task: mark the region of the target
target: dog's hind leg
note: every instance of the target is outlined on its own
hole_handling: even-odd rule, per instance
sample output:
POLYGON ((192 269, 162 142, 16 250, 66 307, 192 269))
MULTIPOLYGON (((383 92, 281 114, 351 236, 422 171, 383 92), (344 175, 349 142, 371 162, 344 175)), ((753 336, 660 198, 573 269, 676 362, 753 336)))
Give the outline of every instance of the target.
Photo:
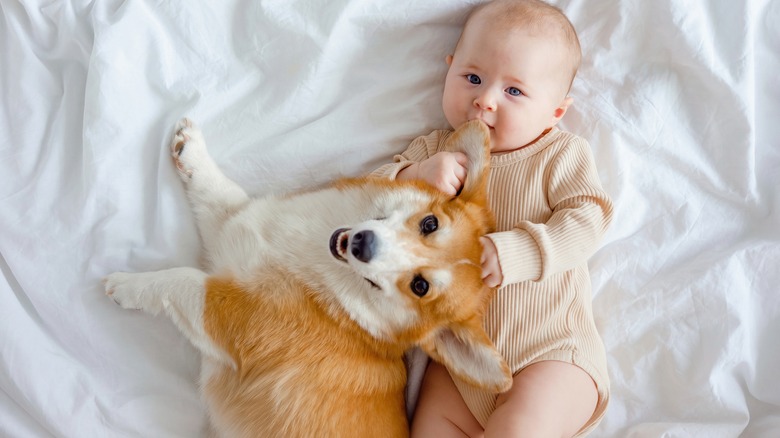
POLYGON ((249 202, 249 197, 243 189, 225 176, 209 154, 201 130, 185 117, 177 123, 171 145, 171 152, 178 172, 185 185, 207 256, 211 253, 225 221, 235 214, 249 202))
POLYGON ((123 308, 141 310, 154 316, 162 310, 170 317, 180 330, 203 354, 221 362, 233 363, 227 354, 215 344, 205 330, 203 316, 205 303, 207 274, 195 268, 183 267, 152 272, 136 273, 115 272, 104 279, 106 294, 123 308))

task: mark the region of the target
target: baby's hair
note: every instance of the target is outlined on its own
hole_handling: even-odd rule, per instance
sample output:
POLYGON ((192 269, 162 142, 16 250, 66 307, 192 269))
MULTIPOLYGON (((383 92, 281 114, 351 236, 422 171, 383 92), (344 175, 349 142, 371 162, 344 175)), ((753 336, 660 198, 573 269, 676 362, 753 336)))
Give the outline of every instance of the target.
POLYGON ((571 70, 567 92, 570 88, 581 62, 582 55, 580 43, 574 27, 562 10, 541 0, 492 0, 479 5, 471 11, 466 22, 466 26, 475 17, 486 14, 485 18, 491 20, 491 25, 498 31, 504 31, 520 28, 535 35, 541 35, 559 38, 569 52, 567 62, 571 70))

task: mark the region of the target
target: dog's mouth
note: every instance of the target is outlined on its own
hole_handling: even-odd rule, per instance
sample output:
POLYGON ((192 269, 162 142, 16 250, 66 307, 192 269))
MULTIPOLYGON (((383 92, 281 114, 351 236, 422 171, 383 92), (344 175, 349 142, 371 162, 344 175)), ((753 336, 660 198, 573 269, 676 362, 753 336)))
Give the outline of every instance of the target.
POLYGON ((339 228, 331 235, 329 245, 330 251, 334 258, 338 260, 346 263, 347 261, 344 256, 347 252, 348 246, 349 233, 350 229, 348 228, 339 228))
POLYGON ((376 283, 366 278, 363 279, 370 284, 373 288, 380 291, 382 290, 380 286, 376 283))
MULTIPOLYGON (((329 240, 329 248, 333 257, 341 262, 348 263, 348 262, 345 256, 347 254, 349 243, 349 236, 350 228, 341 228, 334 231, 329 240)), ((374 289, 381 290, 381 287, 376 282, 364 277, 364 280, 370 284, 374 289)))

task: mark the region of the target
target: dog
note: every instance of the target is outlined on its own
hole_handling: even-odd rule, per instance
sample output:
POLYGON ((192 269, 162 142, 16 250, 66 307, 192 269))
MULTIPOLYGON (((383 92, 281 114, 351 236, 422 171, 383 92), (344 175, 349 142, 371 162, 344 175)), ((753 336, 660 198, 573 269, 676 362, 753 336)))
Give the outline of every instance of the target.
POLYGON ((457 196, 445 195, 423 182, 403 182, 369 177, 340 179, 325 187, 284 195, 251 199, 237 184, 225 177, 208 153, 202 133, 189 119, 178 121, 170 148, 176 168, 185 186, 203 244, 206 270, 184 267, 144 273, 113 273, 104 279, 106 293, 123 308, 167 314, 202 355, 200 386, 213 435, 222 437, 409 436, 404 400, 406 373, 403 357, 405 350, 417 346, 459 378, 490 391, 503 392, 512 385, 510 370, 483 330, 482 315, 494 290, 482 284, 479 237, 492 230, 493 220, 487 206, 487 181, 489 169, 489 131, 480 121, 469 122, 452 134, 448 150, 464 151, 469 158, 466 182, 457 196))

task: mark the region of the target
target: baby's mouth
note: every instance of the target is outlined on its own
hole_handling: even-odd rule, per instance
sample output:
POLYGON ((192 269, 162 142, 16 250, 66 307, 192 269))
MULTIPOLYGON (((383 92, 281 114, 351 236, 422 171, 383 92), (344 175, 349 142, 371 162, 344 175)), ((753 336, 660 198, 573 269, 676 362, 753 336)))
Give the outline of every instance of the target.
POLYGON ((474 117, 470 119, 469 120, 469 121, 474 120, 479 120, 483 123, 488 127, 490 131, 494 131, 495 129, 492 125, 488 123, 484 120, 479 117, 474 117))

